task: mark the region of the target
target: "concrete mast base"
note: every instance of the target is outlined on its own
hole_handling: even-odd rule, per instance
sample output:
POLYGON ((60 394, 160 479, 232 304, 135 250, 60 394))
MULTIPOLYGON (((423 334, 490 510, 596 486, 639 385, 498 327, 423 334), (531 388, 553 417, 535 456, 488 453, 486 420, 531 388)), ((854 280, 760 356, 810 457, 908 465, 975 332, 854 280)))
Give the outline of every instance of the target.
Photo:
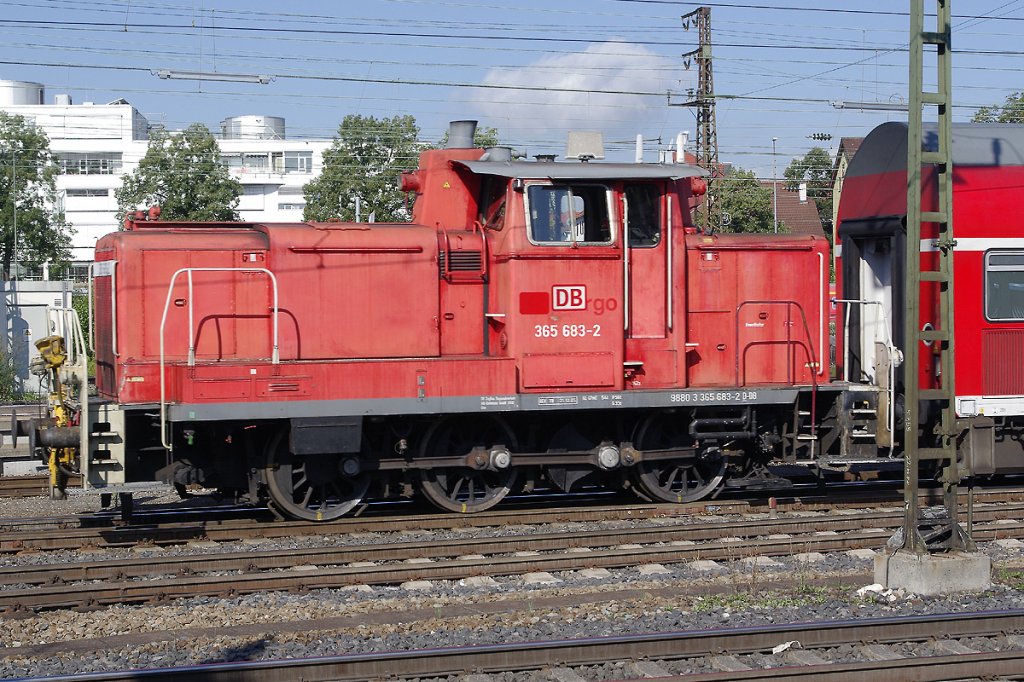
POLYGON ((991 587, 991 559, 981 552, 954 552, 930 554, 919 554, 899 549, 895 554, 883 553, 875 557, 874 569, 875 581, 888 589, 900 589, 920 595, 942 595, 955 593, 984 591, 991 587))

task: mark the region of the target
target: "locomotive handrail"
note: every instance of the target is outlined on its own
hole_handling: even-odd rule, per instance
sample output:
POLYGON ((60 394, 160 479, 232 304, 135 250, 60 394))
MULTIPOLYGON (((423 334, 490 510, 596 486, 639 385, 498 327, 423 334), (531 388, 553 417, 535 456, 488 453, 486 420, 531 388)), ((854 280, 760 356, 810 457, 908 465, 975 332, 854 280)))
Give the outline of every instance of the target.
POLYGON ((438 221, 437 227, 440 231, 444 240, 444 251, 445 255, 444 272, 444 279, 451 281, 451 245, 449 236, 446 228, 438 221))
MULTIPOLYGON (((889 412, 888 417, 890 438, 889 453, 890 458, 894 452, 895 440, 895 369, 898 363, 902 361, 899 350, 894 344, 891 327, 884 306, 881 301, 875 301, 863 299, 834 299, 837 304, 849 304, 845 311, 844 330, 844 351, 849 348, 849 319, 852 305, 876 305, 881 315, 884 329, 886 333, 885 343, 889 358, 888 366, 889 374, 889 412)), ((849 363, 843 360, 843 377, 845 382, 849 382, 849 363)))
POLYGON ((166 415, 165 331, 167 318, 175 284, 179 274, 188 273, 188 321, 189 341, 188 366, 195 366, 195 348, 193 306, 191 305, 193 297, 193 272, 244 272, 265 274, 271 279, 273 296, 272 347, 272 364, 280 364, 279 349, 279 305, 277 280, 273 272, 265 268, 198 267, 200 268, 180 268, 171 276, 160 326, 159 362, 160 378, 160 426, 162 446, 169 451, 174 450, 167 437, 166 415))
POLYGON ((628 332, 630 325, 630 301, 629 297, 630 285, 630 257, 629 234, 628 203, 627 197, 624 193, 621 200, 622 220, 623 268, 623 304, 624 332, 628 332))
POLYGON ((479 231, 481 242, 481 280, 487 282, 489 274, 489 248, 486 231, 479 221, 473 221, 474 232, 479 231))
POLYGON ((87 293, 87 311, 88 333, 88 349, 95 353, 95 348, 93 330, 93 299, 94 293, 93 289, 94 285, 93 269, 95 262, 88 264, 87 269, 88 284, 87 293))
POLYGON ((672 220, 673 198, 671 194, 667 194, 666 198, 667 204, 667 220, 666 227, 667 249, 667 272, 666 276, 667 282, 666 322, 668 331, 672 331, 674 319, 673 308, 673 240, 673 222, 672 220))
MULTIPOLYGON (((806 315, 802 305, 798 301, 790 300, 767 300, 750 300, 741 302, 736 309, 736 358, 735 365, 737 385, 742 385, 740 369, 741 363, 740 336, 740 328, 739 315, 742 309, 748 305, 784 305, 788 308, 795 307, 800 315, 807 342, 807 354, 812 367, 812 385, 816 385, 816 377, 820 372, 819 362, 817 361, 806 315)), ((791 365, 791 360, 787 360, 787 373, 792 384, 795 380, 795 373, 791 365)), ((791 332, 787 331, 786 345, 801 344, 801 341, 795 341, 791 338, 791 332)))
MULTIPOLYGON (((817 409, 817 376, 820 372, 821 368, 815 354, 805 311, 799 302, 791 300, 743 301, 736 309, 736 385, 742 385, 740 381, 740 361, 741 357, 740 344, 740 325, 739 314, 743 306, 760 304, 765 305, 772 305, 777 304, 786 305, 787 309, 794 306, 800 314, 805 333, 807 353, 812 364, 811 381, 811 400, 810 411, 812 435, 816 433, 817 425, 816 413, 817 409)), ((791 353, 787 349, 787 371, 791 379, 790 383, 795 383, 795 374, 791 366, 792 360, 791 353)), ((804 345, 803 343, 791 340, 791 325, 787 325, 787 348, 794 344, 804 345)), ((812 458, 814 453, 814 443, 812 440, 811 451, 812 458)), ((821 341, 823 344, 823 333, 821 341)))

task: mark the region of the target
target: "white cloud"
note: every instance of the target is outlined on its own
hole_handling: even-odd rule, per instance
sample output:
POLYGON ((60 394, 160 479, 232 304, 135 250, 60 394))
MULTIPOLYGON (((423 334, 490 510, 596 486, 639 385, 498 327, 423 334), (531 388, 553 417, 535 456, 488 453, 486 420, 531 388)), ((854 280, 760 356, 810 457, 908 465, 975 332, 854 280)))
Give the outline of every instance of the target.
POLYGON ((518 69, 494 68, 487 72, 482 83, 489 86, 545 88, 545 90, 498 89, 490 88, 478 90, 469 103, 480 113, 481 124, 500 128, 503 140, 508 134, 523 139, 555 139, 568 130, 595 130, 614 135, 629 135, 649 129, 652 123, 660 127, 667 114, 666 93, 670 90, 678 94, 682 88, 678 80, 682 72, 690 82, 691 74, 683 71, 681 63, 660 56, 639 45, 617 41, 593 44, 582 52, 546 57, 518 69), (631 93, 658 93, 646 95, 631 93))

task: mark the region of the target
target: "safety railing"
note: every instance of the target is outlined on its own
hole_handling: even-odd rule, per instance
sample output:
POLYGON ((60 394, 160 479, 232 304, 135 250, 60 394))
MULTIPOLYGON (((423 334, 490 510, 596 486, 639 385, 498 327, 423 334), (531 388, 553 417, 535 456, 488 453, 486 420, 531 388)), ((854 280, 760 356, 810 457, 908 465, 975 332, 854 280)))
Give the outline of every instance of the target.
POLYGON ((791 317, 790 309, 795 309, 799 314, 804 331, 803 339, 794 339, 791 332, 792 324, 787 324, 787 334, 785 339, 761 339, 760 343, 784 343, 787 347, 787 383, 795 383, 796 373, 793 364, 793 354, 791 349, 797 347, 804 347, 808 365, 811 369, 812 384, 816 384, 816 378, 822 371, 821 363, 816 358, 813 341, 803 306, 799 302, 791 300, 751 300, 740 303, 736 308, 735 339, 735 377, 737 386, 743 385, 745 364, 743 359, 746 351, 750 344, 741 347, 740 342, 741 327, 740 316, 743 309, 748 306, 758 305, 785 306, 787 310, 787 314, 791 317))
POLYGON ((194 290, 193 273, 204 272, 261 273, 269 277, 272 285, 272 351, 271 360, 272 364, 279 364, 279 310, 278 287, 276 277, 271 271, 265 268, 231 268, 217 267, 201 268, 181 268, 172 275, 168 289, 160 326, 159 363, 160 379, 160 420, 161 444, 169 451, 173 450, 166 428, 167 420, 165 334, 168 314, 177 280, 180 275, 187 274, 188 294, 185 304, 188 309, 188 326, 189 342, 187 364, 191 367, 195 365, 195 352, 196 342, 194 330, 194 318, 192 302, 194 290))

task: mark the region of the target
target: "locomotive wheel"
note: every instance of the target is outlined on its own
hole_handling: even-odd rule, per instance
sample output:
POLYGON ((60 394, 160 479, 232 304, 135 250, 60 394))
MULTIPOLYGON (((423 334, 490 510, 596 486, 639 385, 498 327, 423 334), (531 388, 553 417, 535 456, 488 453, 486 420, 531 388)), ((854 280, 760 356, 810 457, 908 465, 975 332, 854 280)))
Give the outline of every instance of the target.
MULTIPOLYGON (((518 474, 514 467, 496 471, 488 469, 480 470, 464 467, 420 469, 420 490, 431 503, 444 510, 465 513, 484 511, 494 506, 507 496, 515 483, 518 474)), ((512 434, 502 422, 488 417, 471 421, 444 420, 436 424, 426 435, 421 453, 422 457, 466 455, 476 447, 490 448, 500 443, 514 450, 512 434)))
POLYGON ((282 512, 294 518, 315 521, 326 521, 339 518, 352 509, 362 500, 370 485, 370 475, 364 472, 353 476, 344 475, 341 468, 343 457, 339 455, 324 454, 299 457, 289 451, 287 432, 282 430, 273 438, 268 446, 268 468, 265 472, 268 490, 273 504, 282 512))
MULTIPOLYGON (((700 500, 711 494, 722 485, 726 471, 726 461, 719 454, 683 460, 663 460, 643 461, 632 467, 631 476, 640 490, 654 500, 681 504, 700 500)), ((688 431, 685 420, 669 415, 652 415, 640 427, 634 440, 639 450, 693 447, 694 442, 688 431)))

